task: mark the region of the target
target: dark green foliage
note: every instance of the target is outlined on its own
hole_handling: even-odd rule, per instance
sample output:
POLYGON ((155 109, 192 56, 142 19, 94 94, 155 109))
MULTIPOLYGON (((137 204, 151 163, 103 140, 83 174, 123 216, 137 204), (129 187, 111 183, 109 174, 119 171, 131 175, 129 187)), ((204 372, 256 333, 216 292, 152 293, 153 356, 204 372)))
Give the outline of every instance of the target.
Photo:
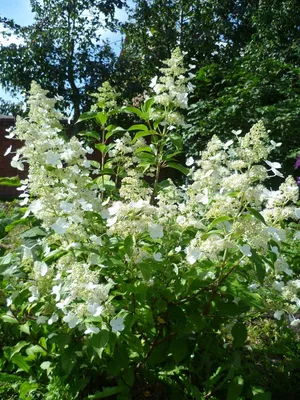
MULTIPOLYGON (((300 102, 299 66, 300 56, 298 45, 300 37, 300 7, 299 2, 291 0, 284 1, 262 1, 256 11, 253 12, 250 20, 251 28, 254 33, 250 39, 236 56, 225 63, 224 59, 219 62, 207 63, 197 72, 196 83, 195 102, 190 113, 190 121, 192 125, 186 135, 186 143, 191 153, 195 153, 203 148, 203 146, 213 134, 230 138, 230 131, 242 129, 244 133, 256 122, 261 119, 269 130, 271 139, 283 143, 277 156, 282 162, 290 153, 293 158, 299 148, 299 134, 300 116, 299 112, 300 102)), ((289 161, 290 171, 292 166, 289 161)))

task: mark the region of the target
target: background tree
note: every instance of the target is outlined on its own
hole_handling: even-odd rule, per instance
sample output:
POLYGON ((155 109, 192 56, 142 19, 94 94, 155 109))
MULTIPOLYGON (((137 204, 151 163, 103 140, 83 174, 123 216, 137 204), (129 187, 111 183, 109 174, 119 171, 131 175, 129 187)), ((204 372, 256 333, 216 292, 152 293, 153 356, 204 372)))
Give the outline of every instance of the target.
POLYGON ((224 65, 231 62, 242 50, 254 32, 254 28, 251 24, 252 15, 258 4, 258 0, 242 0, 238 1, 226 0, 222 1, 208 0, 133 0, 134 7, 131 11, 129 21, 123 24, 122 29, 126 36, 122 52, 117 64, 117 83, 122 82, 126 93, 136 93, 145 89, 161 65, 161 60, 168 58, 174 48, 179 46, 181 50, 186 53, 185 59, 187 63, 196 64, 199 68, 213 62, 224 65))
POLYGON ((4 100, 0 98, 0 115, 11 115, 13 116, 22 114, 22 103, 16 103, 9 101, 4 100))
POLYGON ((293 158, 299 150, 300 102, 300 54, 299 50, 300 28, 300 4, 297 0, 271 1, 262 0, 251 16, 251 29, 254 33, 239 55, 228 63, 212 63, 205 65, 198 71, 197 78, 196 102, 190 115, 191 126, 186 137, 188 146, 192 153, 202 149, 207 140, 214 134, 228 135, 233 129, 246 131, 261 118, 269 131, 272 139, 282 143, 276 155, 292 169, 293 162, 286 159, 289 154, 293 158))
POLYGON ((81 112, 90 106, 89 93, 95 91, 111 73, 115 59, 115 55, 108 43, 101 41, 101 30, 106 29, 115 30, 118 22, 114 19, 115 7, 121 8, 124 4, 124 0, 45 0, 41 2, 37 0, 30 0, 31 5, 34 15, 34 24, 23 27, 4 17, 0 19, 7 31, 6 35, 14 34, 23 40, 23 44, 19 45, 12 44, 8 46, 0 45, 0 54, 1 74, 0 81, 4 88, 12 94, 20 90, 28 90, 32 80, 37 81, 45 89, 49 90, 50 94, 63 96, 64 100, 62 104, 64 108, 71 106, 74 110, 74 117, 76 121, 81 112))

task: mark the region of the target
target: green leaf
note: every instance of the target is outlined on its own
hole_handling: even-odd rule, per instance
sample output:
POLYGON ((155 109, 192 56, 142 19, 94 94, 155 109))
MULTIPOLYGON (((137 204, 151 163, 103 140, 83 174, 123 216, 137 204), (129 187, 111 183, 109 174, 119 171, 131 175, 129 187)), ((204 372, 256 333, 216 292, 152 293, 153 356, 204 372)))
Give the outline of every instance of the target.
POLYGON ((5 314, 6 315, 2 315, 1 318, 4 322, 12 324, 17 324, 19 323, 17 319, 9 315, 5 314))
POLYGON ((19 353, 22 348, 24 348, 24 347, 29 345, 30 343, 23 341, 20 342, 15 346, 10 350, 12 350, 10 356, 11 359, 14 355, 19 353))
POLYGON ((106 140, 110 138, 115 132, 115 128, 116 129, 118 128, 114 125, 110 125, 105 128, 105 129, 107 132, 105 136, 105 138, 106 140))
POLYGON ((18 219, 13 221, 13 222, 6 226, 5 227, 5 232, 10 232, 14 227, 19 226, 26 225, 27 227, 29 220, 29 218, 21 218, 23 219, 18 219))
MULTIPOLYGON (((105 168, 103 169, 97 173, 102 176, 103 175, 114 175, 115 173, 115 171, 113 169, 105 168)), ((99 178, 96 178, 95 180, 97 183, 99 178)), ((100 183, 102 184, 102 182, 100 178, 100 183)))
POLYGON ((35 383, 25 382, 20 386, 19 393, 20 399, 24 400, 29 399, 28 394, 35 390, 39 388, 39 384, 35 383))
POLYGON ((95 131, 83 131, 78 134, 80 136, 91 137, 97 140, 100 140, 101 137, 99 133, 95 131))
POLYGON ((21 184, 20 180, 18 176, 14 176, 16 177, 0 177, 0 186, 2 186, 17 187, 21 185, 21 184))
POLYGON ((180 339, 173 339, 170 345, 170 351, 172 354, 176 364, 177 366, 183 360, 186 355, 187 349, 186 343, 186 339, 184 338, 180 339))
POLYGON ((253 262, 255 267, 258 280, 259 281, 262 286, 266 275, 266 267, 264 263, 261 259, 257 254, 255 250, 251 249, 251 252, 252 254, 250 258, 253 262))
POLYGON ((132 141, 132 143, 135 143, 139 138, 149 136, 152 134, 151 131, 140 131, 136 133, 132 141))
POLYGON ((5 255, 6 256, 0 257, 0 266, 9 265, 11 263, 12 257, 12 253, 9 253, 5 255))
POLYGON ((126 132, 127 130, 119 126, 117 127, 112 130, 113 133, 122 132, 126 132))
POLYGON ((233 346, 236 347, 242 347, 247 339, 247 330, 246 326, 242 323, 241 322, 237 322, 232 328, 231 332, 234 339, 233 342, 233 346))
POLYGON ((1 373, 0 371, 0 382, 2 383, 7 382, 17 382, 22 381, 25 379, 17 375, 13 375, 5 373, 1 373))
POLYGON ((93 348, 95 351, 101 360, 102 356, 103 351, 109 340, 109 331, 105 329, 103 329, 97 334, 93 334, 89 341, 89 343, 93 348))
POLYGON ((41 353, 46 354, 46 352, 41 346, 37 345, 32 345, 26 349, 26 352, 28 355, 29 356, 35 355, 37 353, 41 353))
POLYGON ((105 153, 107 150, 107 146, 103 143, 97 143, 99 144, 95 144, 95 148, 101 152, 101 153, 105 153))
POLYGON ((176 162, 175 157, 176 156, 183 153, 180 149, 179 151, 176 151, 170 154, 166 154, 163 158, 164 160, 169 161, 173 161, 175 160, 176 162))
POLYGON ((47 235, 47 233, 45 231, 38 227, 35 227, 28 230, 27 230, 20 235, 21 238, 29 238, 42 237, 47 235))
POLYGON ((145 281, 149 281, 151 278, 153 274, 152 272, 152 268, 150 264, 151 263, 139 263, 138 266, 142 274, 145 281))
POLYGON ((18 367, 26 372, 29 372, 30 370, 30 366, 27 362, 24 357, 21 356, 21 354, 15 354, 11 359, 12 363, 16 364, 18 367))
POLYGON ((41 363, 40 368, 43 370, 49 370, 51 365, 51 362, 49 361, 45 361, 41 363))
POLYGON ((84 113, 81 115, 76 123, 87 120, 96 118, 96 117, 98 113, 94 111, 90 111, 85 113, 84 113))
POLYGON ((142 111, 139 109, 135 107, 128 107, 124 106, 126 107, 122 107, 121 110, 128 113, 133 113, 137 115, 142 119, 144 119, 143 116, 144 116, 142 111))
POLYGON ((130 235, 125 238, 124 245, 125 253, 130 257, 131 257, 133 253, 134 241, 132 236, 130 235))
POLYGON ((142 106, 142 111, 145 113, 149 113, 150 110, 152 105, 154 102, 154 97, 151 97, 147 99, 142 106))
POLYGON ((77 359, 77 357, 72 347, 68 347, 66 350, 65 348, 61 355, 61 365, 63 369, 67 376, 70 375, 70 374, 75 366, 77 359))
POLYGON ((98 112, 96 116, 96 120, 102 127, 106 124, 108 117, 105 112, 98 112))
POLYGON ((25 324, 21 324, 19 327, 20 331, 28 335, 30 335, 30 327, 29 322, 28 320, 25 324))
POLYGON ((95 168, 101 168, 101 164, 98 162, 94 160, 90 160, 90 164, 95 168))
POLYGON ((237 400, 239 397, 241 393, 243 388, 244 382, 243 378, 240 376, 236 376, 231 382, 229 386, 229 388, 226 400, 237 400))
POLYGON ((129 131, 147 131, 149 130, 147 126, 143 124, 134 124, 136 125, 132 125, 128 130, 129 131))
POLYGON ((208 226, 207 231, 210 231, 213 227, 226 221, 228 221, 232 219, 231 217, 227 216, 221 216, 219 217, 218 217, 212 221, 212 223, 208 226))
POLYGON ((227 282, 227 292, 235 297, 239 298, 251 307, 258 308, 256 309, 263 310, 264 308, 264 304, 261 297, 258 293, 251 293, 247 287, 240 283, 236 280, 235 280, 231 282, 227 282))
POLYGON ((167 165, 168 167, 178 170, 184 174, 185 175, 189 175, 187 174, 191 171, 189 169, 178 163, 170 162, 168 162, 167 165))
POLYGON ((152 152, 152 148, 149 146, 144 146, 142 147, 138 147, 140 148, 136 149, 134 153, 137 154, 143 152, 153 153, 152 152))
POLYGON ((247 210, 257 219, 267 226, 266 222, 265 221, 263 216, 256 210, 250 207, 247 207, 247 210))
POLYGON ((181 136, 178 134, 177 134, 174 133, 169 135, 169 139, 171 142, 177 149, 182 150, 183 146, 182 136, 181 136))

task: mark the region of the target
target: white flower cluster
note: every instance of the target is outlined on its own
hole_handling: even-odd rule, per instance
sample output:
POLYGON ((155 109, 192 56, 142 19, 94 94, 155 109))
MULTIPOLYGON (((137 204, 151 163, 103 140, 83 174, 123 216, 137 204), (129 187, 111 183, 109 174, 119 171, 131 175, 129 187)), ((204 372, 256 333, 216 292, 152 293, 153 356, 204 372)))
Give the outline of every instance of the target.
MULTIPOLYGON (((17 118, 16 125, 13 135, 26 143, 23 147, 17 150, 17 155, 13 158, 18 158, 18 164, 29 163, 28 178, 23 181, 19 190, 23 192, 20 196, 23 200, 21 205, 28 205, 30 195, 36 198, 30 205, 28 210, 41 220, 45 229, 52 229, 59 234, 76 232, 76 236, 81 230, 81 235, 86 236, 83 222, 85 211, 101 210, 101 205, 98 195, 98 187, 92 185, 90 174, 91 163, 86 156, 94 151, 87 147, 75 137, 67 142, 61 135, 62 128, 59 122, 60 114, 56 112, 54 108, 56 100, 50 99, 46 97, 47 92, 41 89, 37 84, 33 82, 28 103, 30 105, 28 119, 17 118)), ((19 168, 21 165, 15 165, 14 159, 12 165, 19 168)))
MULTIPOLYGON (((299 221, 300 211, 297 207, 298 192, 292 178, 288 177, 276 192, 264 186, 271 175, 281 176, 279 163, 268 161, 270 151, 276 144, 268 145, 268 134, 260 121, 243 138, 240 132, 233 132, 236 138, 225 143, 214 135, 198 162, 189 157, 186 164, 191 167, 189 178, 191 183, 178 188, 171 181, 155 195, 155 206, 152 201, 153 189, 145 182, 143 170, 134 152, 147 145, 143 138, 133 143, 128 133, 115 141, 115 146, 110 148, 107 166, 122 167, 125 172, 119 180, 118 196, 105 197, 91 177, 95 171, 86 156, 92 151, 76 138, 66 141, 60 136, 59 116, 54 110, 55 101, 48 99, 38 85, 33 84, 31 91, 29 120, 18 119, 14 135, 25 142, 24 147, 18 151, 13 165, 21 167, 25 162, 29 162, 29 174, 22 187, 23 204, 29 204, 29 211, 42 221, 43 228, 55 234, 42 240, 45 259, 54 252, 52 244, 60 242, 60 249, 68 253, 49 267, 46 261, 32 261, 32 280, 28 286, 30 303, 35 303, 45 296, 51 296, 53 307, 51 315, 44 310, 41 321, 45 318, 50 325, 60 318, 71 328, 82 327, 86 333, 98 333, 99 329, 93 322, 100 318, 111 318, 114 312, 109 299, 109 292, 114 283, 107 274, 99 274, 104 267, 101 263, 101 258, 111 245, 124 241, 129 236, 134 237, 134 248, 122 258, 122 262, 133 264, 153 262, 171 269, 177 276, 182 269, 189 269, 202 264, 211 266, 223 265, 228 254, 233 255, 246 272, 257 253, 265 264, 267 273, 265 289, 296 307, 300 307, 299 280, 292 280, 293 272, 286 259, 281 253, 281 245, 292 235, 292 230, 282 228, 281 223, 289 218, 299 221), (36 197, 29 203, 29 195, 36 197)), ((156 94, 154 101, 165 107, 164 121, 168 124, 173 124, 168 115, 168 108, 171 103, 173 108, 187 108, 186 81, 181 56, 177 49, 158 83, 155 78, 151 85, 156 94)), ((217 267, 212 267, 212 271, 204 268, 200 276, 206 281, 214 280, 218 273, 217 267)), ((114 332, 124 330, 123 317, 117 316, 109 322, 114 332)), ((261 289, 254 283, 249 286, 249 291, 261 289)), ((148 279, 148 285, 156 280, 154 276, 148 279)), ((277 309, 277 318, 281 311, 277 309)))
POLYGON ((163 107, 164 112, 155 111, 155 118, 160 115, 164 118, 164 122, 173 125, 184 125, 184 119, 182 115, 175 111, 176 108, 184 109, 188 109, 188 96, 193 90, 194 86, 189 81, 194 77, 191 73, 186 78, 187 70, 183 65, 184 63, 183 56, 179 48, 178 48, 173 51, 170 59, 165 61, 164 63, 166 67, 159 69, 163 76, 156 76, 151 80, 150 88, 154 91, 155 95, 154 97, 155 103, 159 104, 163 107))

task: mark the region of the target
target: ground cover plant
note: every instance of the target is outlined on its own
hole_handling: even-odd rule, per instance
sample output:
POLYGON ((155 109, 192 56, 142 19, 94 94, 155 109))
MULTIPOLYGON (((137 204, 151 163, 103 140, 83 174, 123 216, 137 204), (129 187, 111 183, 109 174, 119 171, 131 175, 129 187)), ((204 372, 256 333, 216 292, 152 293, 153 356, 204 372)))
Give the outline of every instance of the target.
MULTIPOLYGON (((1 348, 0 389, 3 399, 98 399, 102 398, 129 399, 154 398, 169 399, 270 399, 272 389, 261 379, 257 385, 251 344, 256 340, 260 317, 271 316, 274 331, 291 338, 293 333, 287 325, 297 328, 300 323, 298 317, 300 280, 297 275, 297 242, 299 235, 298 187, 291 176, 284 179, 279 162, 271 161, 271 152, 279 144, 269 140, 266 130, 260 121, 247 133, 233 131, 232 140, 223 142, 215 135, 197 160, 189 156, 184 166, 177 161, 182 152, 182 138, 177 132, 186 126, 181 110, 188 109, 188 94, 193 90, 180 51, 175 50, 158 77, 153 78, 150 85, 151 93, 139 107, 117 105, 117 92, 106 82, 96 95, 97 102, 92 111, 82 115, 80 121, 96 122, 97 128, 82 132, 80 137, 65 138, 54 103, 60 99, 51 99, 39 85, 32 83, 28 104, 29 118, 19 118, 9 136, 23 140, 25 145, 14 153, 12 164, 21 171, 28 162, 29 172, 20 189, 22 218, 18 215, 4 223, 4 237, 12 246, 3 251, 0 261, 1 293, 1 335, 5 340, 5 347, 1 348), (115 113, 131 113, 137 122, 128 128, 111 125, 115 113), (177 185, 169 179, 161 181, 162 171, 168 167, 179 171, 187 178, 177 185), (277 191, 270 189, 269 183, 274 175, 283 180, 277 191), (94 149, 99 153, 98 160, 90 159, 94 149)), ((272 343, 280 343, 273 337, 272 343)))

